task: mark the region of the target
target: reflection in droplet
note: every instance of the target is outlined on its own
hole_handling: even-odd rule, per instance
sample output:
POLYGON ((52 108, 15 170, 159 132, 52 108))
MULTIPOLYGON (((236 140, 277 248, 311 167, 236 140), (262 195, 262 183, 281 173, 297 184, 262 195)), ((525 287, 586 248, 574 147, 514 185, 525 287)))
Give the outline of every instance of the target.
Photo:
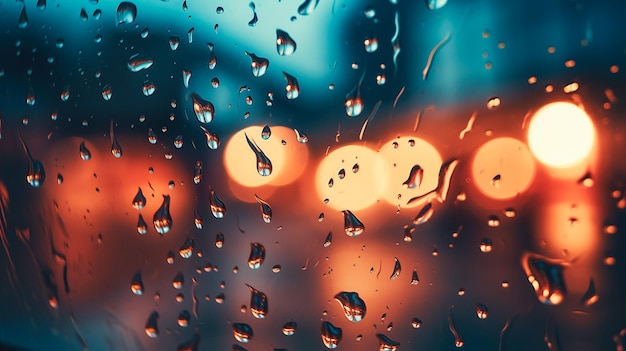
POLYGON ((589 284, 587 289, 585 293, 582 297, 580 303, 582 305, 587 307, 592 305, 598 301, 599 297, 596 291, 594 280, 593 278, 590 278, 589 284))
POLYGON ((563 269, 569 266, 570 262, 560 259, 552 259, 538 254, 526 252, 522 255, 521 262, 522 267, 540 302, 549 305, 555 305, 559 304, 564 300, 566 293, 565 283, 563 277, 563 269))
POLYGON ((142 235, 147 233, 147 230, 148 226, 143 217, 140 213, 139 215, 138 218, 137 226, 137 230, 139 234, 143 234, 142 235))
POLYGON ((261 209, 262 217, 265 223, 269 223, 271 222, 272 214, 272 210, 269 204, 269 203, 262 199, 257 195, 256 194, 254 195, 256 200, 260 205, 261 209))
POLYGON ((289 336, 294 335, 297 330, 297 323, 295 322, 288 322, 284 324, 282 328, 282 333, 287 336, 289 336))
POLYGON ((249 342, 252 338, 254 334, 253 335, 253 330, 248 324, 242 323, 234 323, 232 326, 233 335, 236 340, 240 342, 245 343, 249 342))
POLYGON ((178 272, 174 277, 172 281, 172 285, 175 289, 179 290, 182 289, 184 282, 184 275, 182 272, 178 272))
POLYGON ((265 125, 262 130, 261 132, 261 136, 263 140, 267 140, 270 138, 271 134, 271 130, 269 125, 265 125))
POLYGON ((261 266, 265 258, 265 247, 261 244, 256 242, 250 244, 251 248, 250 249, 250 254, 248 260, 248 266, 252 269, 259 269, 261 266))
POLYGON ((120 3, 117 8, 116 14, 116 18, 117 24, 132 23, 135 19, 137 15, 137 8, 133 3, 124 1, 120 3))
POLYGON ((262 176, 267 176, 271 174, 272 170, 272 164, 270 160, 259 147, 258 147, 254 141, 249 139, 246 133, 244 133, 247 142, 251 150, 255 153, 256 159, 256 164, 257 172, 262 176))
POLYGON ((186 259, 191 257, 193 253, 194 247, 194 239, 191 237, 187 237, 185 241, 182 245, 179 250, 179 253, 181 257, 186 259))
POLYGON ((344 292, 342 291, 334 296, 334 299, 338 301, 343 309, 345 317, 352 322, 358 322, 362 320, 365 316, 366 312, 366 305, 364 301, 359 296, 357 292, 344 292))
POLYGON ((212 213, 215 218, 219 219, 224 217, 226 213, 226 207, 225 205, 220 198, 216 195, 215 191, 211 190, 210 201, 210 208, 212 213))
POLYGON ((401 265, 399 259, 396 257, 394 257, 395 262, 394 265, 393 271, 390 277, 390 280, 394 280, 394 279, 398 278, 401 272, 401 265))
POLYGON ((276 46, 278 54, 282 56, 287 56, 292 55, 295 51, 297 46, 295 41, 291 38, 289 34, 283 30, 277 29, 276 32, 276 46))
POLYGON ((376 51, 378 48, 378 39, 374 36, 370 36, 364 40, 364 44, 365 50, 367 53, 371 53, 376 51))
POLYGON ((146 323, 145 328, 145 332, 148 336, 152 338, 156 338, 159 334, 158 323, 159 314, 157 311, 153 311, 150 315, 146 323))
POLYGON ((293 76, 283 71, 283 74, 285 79, 287 83, 285 87, 285 91, 287 99, 291 100, 295 99, 299 96, 300 90, 300 88, 297 79, 293 76))
POLYGON ((131 280, 130 287, 131 291, 136 295, 142 295, 144 291, 144 286, 142 280, 141 272, 136 272, 133 276, 131 280))
POLYGON ((270 63, 268 59, 264 58, 258 56, 253 53, 246 51, 245 54, 248 55, 251 59, 251 67, 252 75, 255 77, 260 77, 264 75, 270 63))
POLYGON ((137 192, 135 196, 132 201, 132 204, 133 208, 138 209, 142 209, 146 204, 146 199, 142 192, 142 189, 139 187, 137 192))
POLYGON ((488 316, 488 308, 483 304, 477 304, 476 307, 476 313, 478 318, 481 319, 486 319, 488 316))
POLYGON ((380 334, 376 334, 377 340, 378 338, 379 347, 379 351, 396 351, 400 345, 400 343, 389 338, 386 335, 378 333, 380 334))
POLYGON ((361 97, 361 91, 360 93, 361 85, 360 81, 357 86, 345 97, 344 103, 345 109, 347 116, 351 117, 355 117, 360 115, 364 107, 364 103, 361 97))
POLYGON ((332 349, 337 348, 338 345, 342 338, 342 329, 333 325, 331 322, 323 321, 321 328, 321 338, 323 343, 327 348, 332 349))
POLYGON ((347 210, 343 210, 342 212, 344 219, 344 229, 345 233, 349 236, 357 236, 363 233, 364 229, 364 225, 351 211, 347 210))
POLYGON ((197 119, 201 123, 209 123, 213 120, 215 112, 214 105, 209 101, 205 100, 196 93, 192 93, 191 96, 193 105, 193 109, 197 119))
POLYGON ((262 292, 247 284, 246 285, 249 289, 251 294, 250 305, 250 311, 253 315, 255 317, 259 319, 265 318, 268 312, 268 299, 266 294, 262 292))
POLYGON ((161 235, 165 234, 170 231, 173 224, 172 218, 169 211, 170 205, 170 195, 163 195, 163 201, 161 205, 154 214, 153 219, 153 223, 156 230, 161 235))

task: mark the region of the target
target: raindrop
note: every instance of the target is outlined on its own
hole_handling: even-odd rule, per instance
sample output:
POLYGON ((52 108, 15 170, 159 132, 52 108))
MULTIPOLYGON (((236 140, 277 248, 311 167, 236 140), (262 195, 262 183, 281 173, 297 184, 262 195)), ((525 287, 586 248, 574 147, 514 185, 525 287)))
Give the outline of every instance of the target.
POLYGON ((419 165, 414 165, 410 171, 409 175, 406 181, 401 184, 406 188, 411 189, 415 189, 420 187, 422 182, 424 171, 419 165))
POLYGON ((29 185, 33 187, 38 187, 42 185, 45 180, 45 170, 41 161, 34 159, 31 154, 28 147, 23 139, 19 133, 19 138, 26 155, 28 159, 28 165, 26 177, 26 180, 29 185))
POLYGON ((183 147, 183 136, 181 135, 177 135, 175 139, 173 143, 174 143, 175 148, 179 149, 183 147))
POLYGON ((147 27, 143 29, 140 33, 141 39, 142 37, 144 39, 148 37, 149 33, 149 28, 147 27))
POLYGON ((193 181, 195 184, 199 184, 201 182, 202 176, 202 162, 198 160, 199 161, 196 161, 194 168, 194 172, 193 181))
POLYGON ((132 201, 132 204, 133 208, 140 210, 141 209, 146 205, 146 199, 142 192, 142 189, 139 187, 137 192, 132 201))
POLYGON ((414 317, 411 322, 411 326, 415 329, 416 329, 420 328, 422 324, 422 320, 416 317, 414 317))
MULTIPOLYGON (((183 81, 185 88, 188 88, 189 86, 189 82, 192 75, 192 72, 189 70, 183 70, 182 73, 183 77, 183 81)), ((194 105, 194 112, 195 110, 195 103, 194 105)))
POLYGON ((29 87, 28 90, 26 100, 27 105, 32 106, 36 105, 35 104, 36 98, 35 100, 35 95, 34 91, 32 87, 29 87))
POLYGON ((177 50, 180 44, 180 38, 177 36, 170 36, 168 41, 170 49, 173 51, 177 50))
POLYGON ((166 262, 169 264, 173 264, 174 263, 175 253, 172 251, 168 251, 166 258, 166 262))
POLYGON ((374 18, 376 14, 376 10, 372 7, 369 7, 365 9, 364 12, 365 17, 369 19, 374 18))
POLYGON ((179 253, 181 257, 186 259, 191 257, 193 255, 194 245, 194 239, 191 237, 187 237, 185 241, 182 245, 179 250, 179 253))
POLYGON ((18 20, 18 26, 19 28, 23 28, 27 27, 28 23, 28 19, 26 11, 26 6, 25 3, 20 13, 18 20))
POLYGON ((257 56, 253 53, 246 51, 245 50, 245 54, 248 55, 251 59, 251 67, 252 75, 255 77, 260 77, 264 75, 270 63, 268 59, 257 56))
POLYGON ((226 213, 226 206, 213 190, 211 190, 210 201, 210 208, 212 213, 215 218, 219 219, 224 217, 226 213))
POLYGON ((394 265, 393 271, 390 277, 390 280, 394 280, 394 279, 398 278, 401 272, 401 265, 399 259, 396 257, 394 257, 395 262, 394 265))
POLYGON ((328 182, 328 187, 331 188, 333 187, 334 183, 334 182, 333 178, 330 178, 328 182))
POLYGON ((156 230, 159 234, 163 235, 170 231, 173 224, 172 218, 169 211, 170 203, 170 195, 163 195, 163 201, 161 205, 154 214, 153 219, 153 223, 156 230))
POLYGON ((150 315, 146 323, 145 327, 145 331, 148 336, 152 338, 154 338, 158 337, 159 333, 158 324, 159 313, 157 311, 153 311, 150 315))
POLYGON ((413 224, 419 225, 425 223, 431 218, 434 213, 434 209, 431 202, 426 203, 414 218, 413 220, 413 224))
POLYGON ((294 335, 297 329, 297 323, 295 322, 288 322, 284 324, 282 328, 282 333, 287 336, 289 336, 294 335))
POLYGON ((60 95, 60 97, 61 101, 65 102, 68 101, 68 100, 70 96, 70 87, 69 85, 65 85, 60 95))
POLYGON ((155 132, 154 132, 152 128, 148 128, 148 140, 150 144, 156 144, 157 142, 157 136, 155 132))
POLYGON ((91 153, 89 149, 85 146, 85 142, 83 141, 82 141, 79 147, 79 153, 82 160, 87 161, 91 159, 91 153))
POLYGON ((587 171, 576 183, 584 187, 589 188, 593 186, 594 182, 592 177, 591 172, 587 171))
POLYGON ((57 182, 59 185, 63 183, 64 180, 62 174, 58 173, 57 176, 57 182))
POLYGON ((177 322, 180 327, 186 327, 190 324, 189 323, 191 316, 189 311, 185 310, 184 310, 180 312, 177 319, 177 322))
POLYGON ((246 343, 250 341, 253 337, 253 331, 251 327, 247 324, 243 323, 234 323, 232 326, 233 335, 235 339, 239 342, 246 343))
POLYGON ((137 8, 133 3, 129 2, 121 2, 117 8, 116 15, 116 19, 118 24, 131 23, 134 21, 137 15, 137 8))
POLYGON ((321 328, 321 338, 323 343, 327 348, 332 349, 337 348, 338 345, 342 338, 342 329, 333 325, 331 322, 323 321, 321 328))
POLYGON ((254 141, 249 139, 246 133, 244 133, 247 142, 252 151, 255 153, 256 159, 256 164, 257 172, 262 176, 269 176, 272 171, 272 164, 270 160, 256 144, 254 141))
POLYGON ((193 104, 193 109, 197 119, 201 123, 209 123, 213 120, 215 113, 215 109, 213 104, 209 101, 205 100, 196 93, 192 93, 191 96, 193 104))
POLYGON ((516 216, 516 214, 515 209, 509 207, 504 210, 504 213, 507 218, 512 218, 516 216))
POLYGON ((250 311, 255 318, 261 319, 265 318, 268 312, 268 299, 266 294, 262 292, 247 284, 246 285, 249 289, 251 294, 250 305, 250 311))
POLYGON ((106 84, 103 88, 101 93, 103 98, 105 101, 109 101, 111 99, 112 95, 112 90, 110 84, 106 84))
POLYGON ((379 347, 379 351, 396 351, 400 345, 400 343, 389 338, 386 335, 378 333, 380 334, 376 334, 377 340, 378 338, 379 347))
POLYGON ((130 287, 131 291, 136 295, 142 295, 144 291, 144 286, 142 280, 141 272, 136 272, 133 276, 131 280, 130 287))
POLYGON ((203 126, 201 125, 200 127, 203 131, 205 134, 207 145, 211 150, 215 150, 219 148, 220 144, 220 140, 217 134, 211 132, 203 126))
POLYGON ((362 320, 365 316, 366 312, 366 305, 364 301, 359 296, 357 292, 344 292, 342 291, 334 296, 334 299, 338 301, 343 309, 345 317, 352 322, 358 322, 362 320))
POLYGON ((481 319, 486 319, 488 316, 488 308, 483 304, 477 304, 476 307, 476 313, 478 318, 481 319))
POLYGON ((174 277, 172 281, 172 286, 176 289, 178 290, 182 289, 184 282, 184 276, 182 272, 178 272, 174 277))
POLYGON ((488 253, 492 251, 493 249, 493 244, 491 240, 487 238, 485 238, 480 242, 480 246, 479 247, 481 252, 486 253, 488 253))
POLYGON ((263 262, 265 258, 265 247, 261 244, 256 242, 251 244, 250 254, 248 260, 248 266, 252 269, 259 269, 263 262))
POLYGON ((349 236, 357 236, 363 233, 364 229, 364 224, 349 210, 343 210, 342 212, 344 219, 344 229, 345 233, 349 236))
POLYGON ((361 85, 360 81, 355 88, 351 92, 346 95, 344 102, 345 109, 347 116, 351 117, 355 117, 360 115, 364 107, 364 103, 361 97, 361 91, 360 93, 361 85))
POLYGON ((563 269, 569 266, 569 262, 559 259, 553 259, 533 253, 527 252, 522 255, 521 264, 523 269, 528 279, 534 290, 539 301, 547 305, 558 305, 564 300, 566 292, 565 283, 563 277, 563 269))
POLYGON ((46 9, 47 4, 46 0, 38 0, 36 6, 37 9, 41 11, 42 11, 46 9))
POLYGON ((111 119, 110 128, 111 148, 111 152, 114 157, 119 159, 122 155, 122 148, 118 141, 114 132, 113 126, 113 122, 111 119))
POLYGON ((142 88, 142 92, 144 95, 145 96, 151 96, 156 90, 156 85, 154 82, 147 80, 145 81, 144 82, 142 88))
POLYGON ((499 97, 493 97, 489 99, 487 103, 487 107, 489 110, 493 110, 497 108, 501 105, 501 101, 499 97))
POLYGON ((269 203, 262 199, 257 195, 255 193, 255 198, 258 203, 260 204, 261 208, 262 217, 265 223, 269 223, 271 222, 272 214, 272 210, 269 204, 269 203))
POLYGON ((345 173, 346 175, 345 168, 344 170, 343 168, 338 171, 338 178, 340 179, 344 179, 345 177, 345 173))
POLYGON ((461 335, 458 331, 456 327, 452 313, 452 310, 454 306, 450 306, 449 310, 448 319, 448 325, 450 330, 454 337, 455 341, 455 346, 458 348, 462 347, 465 344, 461 335))
POLYGON ((289 74, 283 71, 283 73, 284 77, 287 82, 285 89, 287 99, 291 100, 295 99, 299 96, 300 90, 300 88, 297 79, 289 74))
POLYGON ((142 53, 133 54, 129 59, 127 64, 128 68, 131 72, 138 72, 149 68, 153 65, 154 61, 153 59, 142 53))
POLYGON ((291 55, 295 52, 296 48, 296 42, 290 37, 288 33, 282 30, 278 29, 276 31, 276 45, 278 54, 282 56, 287 56, 291 55))
POLYGON ((581 299, 580 304, 587 307, 590 306, 598 301, 599 297, 596 291, 595 284, 593 278, 590 278, 589 284, 587 289, 585 293, 581 299))
POLYGON ((332 231, 329 231, 329 232, 326 237, 323 245, 325 248, 329 247, 332 243, 332 231))
POLYGON ((364 42, 365 51, 368 53, 370 53, 375 52, 378 48, 378 39, 374 36, 372 36, 365 39, 364 42))
POLYGON ((302 16, 304 16, 311 15, 315 10, 318 5, 319 1, 320 0, 304 0, 302 4, 300 4, 297 10, 298 14, 302 16))
POLYGON ((252 27, 256 26, 256 25, 258 21, 258 17, 256 11, 255 12, 256 7, 254 2, 250 2, 249 5, 250 8, 253 12, 253 17, 248 23, 249 26, 252 27))
POLYGON ((309 140, 308 136, 303 133, 299 132, 298 130, 294 128, 293 130, 294 130, 296 136, 296 140, 300 143, 307 143, 309 140))
POLYGON ((277 265, 279 264, 272 266, 272 272, 275 273, 279 273, 281 270, 282 269, 281 265, 277 265))
POLYGON ((221 232, 219 232, 216 234, 215 245, 217 248, 222 248, 224 243, 225 238, 223 233, 221 232))
POLYGON ((490 215, 488 218, 488 219, 487 223, 489 227, 497 227, 500 225, 500 221, 499 217, 494 215, 490 215))
POLYGON ((413 285, 418 285, 419 283, 419 278, 416 270, 414 269, 412 273, 411 281, 410 284, 413 285))
POLYGON ((137 229, 138 233, 143 235, 147 233, 147 229, 148 225, 147 224, 143 218, 141 214, 138 215, 137 229))

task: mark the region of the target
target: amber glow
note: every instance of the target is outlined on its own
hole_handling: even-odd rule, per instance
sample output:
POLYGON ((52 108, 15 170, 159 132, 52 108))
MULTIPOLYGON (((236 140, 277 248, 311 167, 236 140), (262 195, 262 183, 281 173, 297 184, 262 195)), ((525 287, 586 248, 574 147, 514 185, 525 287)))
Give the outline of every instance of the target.
POLYGON ((551 167, 561 168, 570 167, 582 162, 590 155, 595 142, 595 133, 593 124, 589 117, 583 109, 571 103, 565 102, 556 102, 544 106, 535 113, 530 122, 528 129, 528 144, 533 155, 542 163, 551 167))

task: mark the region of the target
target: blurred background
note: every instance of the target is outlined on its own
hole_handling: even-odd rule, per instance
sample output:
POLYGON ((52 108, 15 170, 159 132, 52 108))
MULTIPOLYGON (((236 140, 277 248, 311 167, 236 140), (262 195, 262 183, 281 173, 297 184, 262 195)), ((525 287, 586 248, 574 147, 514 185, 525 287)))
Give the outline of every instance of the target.
POLYGON ((561 0, 541 1, 380 0, 376 1, 315 0, 195 1, 0 0, 0 306, 0 345, 7 350, 349 350, 622 350, 626 332, 625 271, 626 185, 624 97, 626 38, 619 30, 626 6, 622 1, 561 0))

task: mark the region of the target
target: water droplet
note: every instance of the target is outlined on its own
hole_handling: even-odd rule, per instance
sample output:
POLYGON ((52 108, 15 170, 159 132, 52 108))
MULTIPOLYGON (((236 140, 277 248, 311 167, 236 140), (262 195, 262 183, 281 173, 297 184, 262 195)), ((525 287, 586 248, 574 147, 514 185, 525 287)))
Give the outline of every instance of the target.
POLYGON ((137 8, 133 3, 129 2, 121 2, 117 8, 116 15, 116 19, 118 24, 131 23, 134 21, 137 15, 137 8))
POLYGON ((29 87, 28 90, 26 100, 27 105, 32 106, 34 106, 36 100, 34 91, 32 87, 29 87))
POLYGON ((156 85, 154 82, 147 80, 145 81, 144 82, 142 88, 142 92, 144 95, 145 96, 151 96, 156 90, 156 85))
POLYGON ((91 159, 91 153, 89 149, 85 146, 85 142, 83 141, 82 141, 79 147, 79 153, 82 160, 87 161, 91 159))
POLYGON ((400 343, 389 338, 386 335, 378 333, 380 334, 376 334, 377 340, 378 338, 379 347, 379 351, 396 351, 400 345, 400 343))
POLYGON ((220 144, 220 140, 218 135, 214 133, 211 132, 203 126, 201 125, 200 127, 203 131, 205 134, 207 145, 211 150, 215 150, 219 148, 220 144))
POLYGON ((487 102, 487 107, 489 110, 493 110, 497 108, 501 105, 501 101, 499 97, 491 97, 487 102))
POLYGON ((342 291, 334 296, 334 299, 338 301, 343 309, 345 317, 352 322, 358 322, 362 320, 365 316, 366 312, 366 305, 364 301, 360 298, 357 292, 344 292, 342 291))
POLYGON ((294 130, 296 136, 296 140, 300 143, 307 143, 309 140, 308 136, 305 134, 300 132, 296 129, 294 127, 293 131, 294 130))
POLYGON ((105 101, 109 101, 111 99, 112 95, 112 89, 110 85, 111 84, 107 84, 103 87, 102 92, 102 96, 105 101))
POLYGON ((332 349, 337 348, 338 345, 342 338, 342 329, 333 325, 331 322, 323 321, 321 328, 321 338, 323 343, 327 348, 332 349))
POLYGON ((24 2, 24 5, 20 13, 18 20, 18 26, 19 28, 23 28, 27 27, 28 23, 28 19, 26 11, 26 6, 24 2))
POLYGON ((553 259, 534 253, 527 252, 522 255, 521 264, 523 269, 528 279, 534 290, 539 301, 548 305, 556 305, 561 303, 565 297, 566 292, 565 283, 563 277, 563 269, 569 266, 569 262, 559 259, 553 259))
POLYGON ((492 251, 493 247, 493 244, 491 240, 487 238, 484 238, 480 243, 480 251, 484 253, 488 253, 492 251))
POLYGON ((137 229, 138 233, 143 235, 147 233, 147 228, 148 226, 141 214, 138 215, 137 229))
POLYGON ((154 338, 158 337, 159 333, 158 324, 159 313, 157 311, 153 311, 150 315, 146 323, 145 327, 145 331, 148 336, 152 338, 154 338))
POLYGON ((201 123, 209 123, 213 120, 215 112, 214 105, 209 101, 205 100, 196 93, 192 93, 191 96, 193 104, 193 109, 197 119, 201 123))
POLYGON ((121 157, 123 152, 121 146, 118 141, 114 132, 113 125, 113 121, 111 121, 110 128, 111 147, 111 151, 112 155, 116 158, 120 158, 121 157))
POLYGON ((170 203, 170 195, 163 195, 163 201, 160 207, 158 208, 153 217, 153 223, 156 230, 159 234, 163 235, 170 231, 173 224, 172 218, 169 211, 170 203))
POLYGON ((247 142, 251 150, 255 153, 256 159, 256 164, 257 172, 262 176, 267 176, 271 174, 272 170, 272 164, 270 160, 256 144, 254 141, 249 139, 246 133, 244 133, 247 142))
POLYGON ((177 36, 170 36, 168 41, 170 49, 173 51, 177 50, 180 44, 180 38, 177 36))
POLYGON ((488 218, 488 219, 487 223, 489 227, 497 227, 500 225, 500 221, 499 217, 494 215, 490 215, 488 218))
POLYGON ((516 214, 515 209, 509 207, 504 210, 504 213, 507 218, 512 218, 516 216, 516 214))
POLYGON ((282 333, 287 336, 289 336, 294 335, 297 329, 297 323, 292 321, 293 322, 288 322, 283 325, 282 329, 282 333))
POLYGON ((248 260, 248 266, 252 269, 259 269, 261 266, 265 258, 265 247, 261 244, 256 242, 251 244, 250 254, 248 260))
POLYGON ((422 320, 416 317, 414 317, 411 322, 411 326, 415 329, 416 329, 420 328, 422 324, 422 320))
POLYGON ((42 185, 45 180, 45 170, 42 163, 38 160, 33 158, 30 152, 28 147, 23 139, 20 133, 19 138, 21 143, 24 151, 28 159, 28 167, 26 176, 26 180, 29 185, 33 187, 38 187, 42 185))
POLYGON ((272 214, 272 210, 270 206, 266 201, 262 199, 257 195, 256 194, 254 195, 256 200, 261 206, 262 217, 265 223, 269 223, 271 222, 272 214))
POLYGON ((131 291, 136 295, 142 295, 144 291, 144 286, 142 280, 141 272, 136 272, 133 276, 131 280, 130 287, 131 291))
POLYGON ((211 71, 212 70, 216 67, 217 62, 217 58, 214 51, 214 46, 212 43, 208 43, 207 45, 209 50, 209 56, 208 67, 211 71))
POLYGON ((414 269, 412 273, 411 281, 410 284, 413 285, 418 285, 419 283, 419 278, 416 270, 414 269))
POLYGON ((461 335, 457 329, 454 320, 452 313, 452 310, 454 306, 450 306, 449 310, 448 319, 448 325, 450 330, 454 337, 455 341, 455 345, 458 349, 464 345, 464 341, 461 335))
MULTIPOLYGON (((189 87, 189 82, 192 75, 192 72, 189 70, 183 70, 182 73, 184 86, 187 88, 189 87)), ((195 103, 194 105, 194 112, 195 110, 195 103)), ((192 97, 193 99, 193 94, 192 97)))
POLYGON ((250 305, 250 311, 253 315, 255 317, 259 319, 264 319, 268 312, 268 299, 266 294, 262 292, 247 284, 246 285, 249 289, 251 294, 250 305))
POLYGON ((195 29, 195 27, 191 27, 187 32, 188 42, 189 44, 193 43, 193 36, 195 29))
POLYGON ((41 11, 45 10, 47 5, 47 1, 45 0, 38 0, 36 6, 37 9, 41 11))
POLYGON ((285 91, 287 99, 291 99, 289 100, 295 99, 298 97, 300 92, 300 88, 297 79, 291 75, 283 71, 283 73, 284 77, 287 82, 286 86, 285 87, 285 91))
POLYGON ((180 327, 186 327, 190 324, 189 323, 191 316, 189 311, 185 310, 184 310, 180 312, 177 319, 177 322, 180 327))
POLYGON ((239 342, 246 343, 250 341, 253 337, 253 330, 248 324, 242 323, 234 323, 232 326, 233 335, 235 339, 239 342))
POLYGON ((332 243, 332 231, 329 231, 329 232, 326 237, 323 245, 325 248, 329 247, 332 243))
POLYGON ((596 291, 594 280, 593 278, 590 278, 589 284, 587 289, 585 293, 582 297, 580 303, 583 306, 587 307, 592 305, 598 301, 599 297, 596 291))
POLYGON ((141 209, 146 205, 146 199, 142 192, 142 189, 139 187, 137 192, 132 201, 132 204, 133 208, 140 210, 141 209))
POLYGON ((343 210, 342 212, 344 219, 344 229, 345 233, 349 236, 357 236, 363 233, 364 229, 364 224, 349 210, 343 210))
POLYGON ((576 183, 584 187, 589 188, 593 186, 594 182, 592 177, 591 172, 587 171, 576 183))
POLYGON ((157 136, 155 132, 154 132, 152 128, 148 128, 148 140, 150 144, 156 144, 157 142, 157 136))
POLYGON ((401 265, 399 259, 396 257, 394 257, 395 262, 394 265, 393 271, 390 277, 390 280, 394 280, 394 279, 398 278, 401 272, 401 265))
POLYGON ((289 34, 283 30, 277 29, 276 32, 276 45, 278 54, 282 56, 287 56, 292 55, 295 51, 297 46, 295 41, 291 38, 289 34))
POLYGON ((182 245, 179 250, 179 253, 181 257, 186 259, 191 257, 193 253, 194 247, 194 239, 191 237, 187 237, 185 241, 182 245))
POLYGON ((128 69, 132 72, 138 72, 149 68, 153 65, 154 61, 153 59, 143 53, 136 53, 130 57, 127 63, 128 69))
POLYGON ((178 290, 182 289, 184 282, 184 276, 182 272, 178 272, 174 277, 172 281, 172 286, 176 289, 178 290))
POLYGON ((362 99, 360 90, 361 86, 361 82, 360 81, 356 88, 352 91, 345 97, 344 104, 347 116, 351 117, 355 117, 360 115, 364 107, 364 103, 362 99))
POLYGON ((345 169, 344 170, 343 168, 338 171, 338 178, 340 179, 344 179, 346 174, 345 169))
POLYGON ((217 248, 222 248, 224 243, 225 238, 223 233, 221 232, 219 232, 216 234, 215 245, 217 248))
POLYGON ((59 185, 63 183, 64 179, 61 173, 58 173, 57 176, 57 182, 59 185))
POLYGON ((410 171, 409 175, 407 179, 402 185, 407 188, 411 189, 415 189, 420 187, 422 182, 424 171, 419 165, 414 165, 410 171))
POLYGON ((226 206, 213 190, 211 190, 210 203, 210 208, 212 213, 215 218, 219 219, 224 217, 226 213, 226 206))
POLYGON ((264 75, 270 63, 268 59, 260 57, 254 54, 247 51, 245 51, 245 54, 249 56, 251 59, 251 67, 252 75, 255 77, 260 77, 264 75))
POLYGON ((364 40, 364 44, 365 50, 367 53, 371 53, 376 51, 378 48, 378 39, 374 36, 370 36, 364 40))
POLYGON ((60 95, 60 97, 61 101, 65 102, 68 101, 68 100, 70 96, 70 87, 69 85, 65 85, 60 95))
POLYGON ((413 220, 413 224, 419 225, 420 224, 426 223, 432 217, 434 213, 434 209, 431 202, 428 202, 427 204, 423 206, 413 220))
POLYGON ((199 161, 196 161, 194 168, 194 172, 193 181, 195 184, 199 184, 201 182, 202 176, 202 162, 198 160, 199 161))
POLYGON ((146 38, 148 37, 149 33, 149 28, 147 27, 145 27, 140 33, 141 38, 145 39, 146 38))

